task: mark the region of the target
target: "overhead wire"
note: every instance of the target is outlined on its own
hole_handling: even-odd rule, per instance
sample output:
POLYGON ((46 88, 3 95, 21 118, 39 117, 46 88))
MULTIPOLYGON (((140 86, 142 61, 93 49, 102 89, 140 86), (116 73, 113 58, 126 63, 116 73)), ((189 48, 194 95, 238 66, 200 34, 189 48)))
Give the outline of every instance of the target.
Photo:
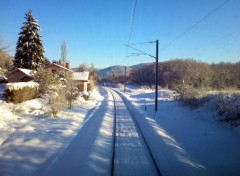
POLYGON ((204 16, 199 20, 189 27, 176 37, 168 43, 162 48, 160 49, 163 50, 167 48, 173 43, 183 36, 198 25, 199 24, 205 20, 214 13, 228 2, 231 0, 225 0, 224 2, 219 5, 211 11, 206 15, 204 16))
POLYGON ((125 45, 128 47, 139 52, 144 55, 147 55, 153 58, 155 58, 155 56, 152 56, 152 55, 145 52, 136 48, 129 45, 125 45))
POLYGON ((149 44, 157 42, 155 41, 149 41, 147 42, 142 42, 130 44, 127 45, 136 45, 149 44))
POLYGON ((239 39, 238 31, 234 31, 236 32, 227 33, 229 34, 225 35, 224 36, 213 41, 207 45, 203 46, 204 47, 197 48, 191 51, 194 52, 199 52, 210 48, 211 47, 218 46, 216 45, 223 44, 218 42, 232 42, 236 41, 237 38, 237 42, 239 40, 238 37, 239 39))
POLYGON ((134 6, 132 15, 131 20, 129 33, 128 42, 127 44, 131 43, 130 42, 132 32, 134 19, 135 15, 136 8, 137 4, 137 0, 134 1, 134 6))
MULTIPOLYGON (((130 24, 129 33, 127 44, 128 45, 129 45, 131 38, 133 26, 135 14, 137 5, 137 0, 135 0, 133 6, 133 11, 132 12, 130 24)), ((128 46, 126 49, 126 53, 124 58, 121 64, 125 62, 126 59, 128 54, 128 46)))
POLYGON ((195 51, 195 54, 200 55, 204 55, 208 52, 210 52, 218 50, 222 48, 225 48, 231 46, 231 47, 234 46, 239 45, 240 41, 240 40, 239 36, 238 38, 233 38, 233 40, 231 39, 232 40, 227 40, 223 43, 219 43, 215 45, 212 45, 208 47, 206 47, 199 51, 195 51))

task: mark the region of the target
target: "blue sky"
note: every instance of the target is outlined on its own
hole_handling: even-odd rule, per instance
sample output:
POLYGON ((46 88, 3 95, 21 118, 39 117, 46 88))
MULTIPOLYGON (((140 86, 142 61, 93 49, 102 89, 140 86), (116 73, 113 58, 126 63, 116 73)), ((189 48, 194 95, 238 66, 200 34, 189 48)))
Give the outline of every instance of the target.
MULTIPOLYGON (((0 0, 0 37, 7 43, 12 43, 12 49, 11 54, 14 55, 15 51, 15 47, 20 29, 25 21, 24 17, 28 10, 32 9, 33 16, 37 19, 41 28, 40 32, 45 50, 45 56, 51 60, 60 58, 61 52, 61 44, 65 40, 67 44, 68 58, 72 67, 77 67, 81 64, 93 64, 97 68, 104 68, 113 65, 132 65, 145 62, 154 62, 153 58, 147 56, 131 57, 124 58, 126 55, 130 55, 137 52, 128 48, 124 46, 128 41, 132 14, 133 10, 134 0, 32 0, 0 0)), ((177 58, 192 58, 204 62, 212 63, 222 62, 236 62, 240 61, 240 0, 230 0, 210 16, 197 25, 169 46, 165 48, 167 44, 218 6, 225 0, 137 0, 137 4, 131 34, 130 43, 146 42, 159 39, 159 61, 164 61, 177 58)), ((133 45, 135 47, 152 55, 155 55, 155 44, 133 45)))

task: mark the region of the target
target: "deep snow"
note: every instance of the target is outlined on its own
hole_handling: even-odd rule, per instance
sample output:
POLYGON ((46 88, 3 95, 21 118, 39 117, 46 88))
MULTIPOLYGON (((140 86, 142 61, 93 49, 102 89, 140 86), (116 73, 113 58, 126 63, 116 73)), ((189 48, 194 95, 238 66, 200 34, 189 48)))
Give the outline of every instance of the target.
MULTIPOLYGON (((124 93, 128 102, 145 134, 152 149, 155 157, 160 167, 162 174, 169 175, 240 175, 240 141, 239 128, 232 128, 227 125, 210 120, 214 114, 207 108, 192 110, 183 106, 178 102, 173 100, 174 92, 166 90, 160 92, 158 112, 154 113, 154 91, 131 87, 124 93)), ((79 98, 73 109, 64 109, 61 113, 58 118, 51 117, 49 105, 41 99, 32 100, 16 105, 7 103, 0 99, 0 140, 0 175, 41 175, 56 162, 58 158, 64 157, 64 152, 75 143, 76 137, 79 134, 85 141, 84 134, 84 129, 95 112, 107 114, 108 116, 97 122, 102 127, 109 127, 109 121, 111 121, 111 111, 106 111, 105 106, 109 106, 105 98, 96 92, 91 95, 89 102, 79 98)), ((108 154, 101 153, 106 146, 106 143, 111 143, 107 137, 112 132, 104 130, 98 126, 98 130, 88 131, 86 135, 95 136, 96 142, 94 145, 86 141, 85 146, 92 154, 92 160, 88 161, 96 164, 92 171, 94 174, 94 169, 103 172, 101 165, 110 162, 104 159, 108 154)), ((79 161, 84 163, 84 157, 79 161)), ((0 93, 3 89, 1 85, 0 93)), ((72 161, 65 161, 68 163, 72 161)))

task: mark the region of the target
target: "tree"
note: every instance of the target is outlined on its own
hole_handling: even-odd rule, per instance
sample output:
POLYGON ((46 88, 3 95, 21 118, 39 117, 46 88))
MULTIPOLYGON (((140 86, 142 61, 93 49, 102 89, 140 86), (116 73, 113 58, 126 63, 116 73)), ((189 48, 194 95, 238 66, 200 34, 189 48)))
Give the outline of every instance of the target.
POLYGON ((67 48, 66 43, 64 40, 61 46, 61 61, 64 67, 65 65, 66 67, 67 59, 67 48))
POLYGON ((237 76, 234 68, 238 65, 236 63, 234 67, 234 64, 221 62, 222 63, 216 64, 212 64, 211 67, 213 71, 212 82, 212 87, 216 89, 223 89, 232 87, 236 87, 236 80, 240 79, 237 76))
POLYGON ((10 48, 11 45, 10 44, 6 44, 2 38, 0 38, 0 52, 6 52, 7 49, 10 48))
POLYGON ((8 72, 12 69, 12 65, 13 57, 7 53, 7 50, 10 46, 10 44, 6 44, 3 39, 0 38, 0 75, 7 75, 8 72))
POLYGON ((23 23, 23 27, 21 28, 21 32, 19 33, 19 37, 17 42, 15 58, 14 62, 14 66, 17 68, 23 68, 36 70, 39 67, 43 66, 45 61, 43 54, 44 54, 44 49, 42 43, 40 33, 39 35, 40 28, 38 24, 36 19, 35 19, 32 14, 32 13, 31 9, 26 15, 25 13, 25 18, 27 21, 23 23))
POLYGON ((149 64, 151 65, 146 65, 140 68, 138 68, 132 69, 130 74, 131 76, 131 81, 134 83, 141 85, 153 85, 155 83, 154 74, 155 76, 154 69, 155 68, 153 64, 149 64))
POLYGON ((78 69, 79 73, 80 72, 88 71, 89 69, 88 65, 86 64, 81 64, 78 69))
POLYGON ((44 57, 45 63, 45 65, 47 65, 51 64, 50 60, 46 57, 44 57))
POLYGON ((8 72, 12 69, 12 65, 13 57, 9 55, 9 54, 4 51, 0 51, 0 75, 7 75, 8 72))
POLYGON ((52 87, 58 87, 60 81, 58 77, 56 76, 50 71, 43 68, 38 68, 34 75, 34 81, 38 83, 39 85, 39 90, 40 96, 44 95, 45 93, 49 93, 51 91, 52 87))
POLYGON ((96 85, 99 80, 99 76, 98 78, 96 67, 95 69, 93 64, 91 64, 91 67, 89 69, 89 78, 90 82, 89 89, 92 90, 93 90, 94 86, 96 85))
POLYGON ((68 108, 71 108, 72 107, 74 102, 78 97, 80 93, 78 88, 77 86, 78 84, 74 81, 70 75, 67 75, 66 79, 65 77, 66 81, 65 86, 66 84, 65 91, 65 97, 68 103, 68 108))

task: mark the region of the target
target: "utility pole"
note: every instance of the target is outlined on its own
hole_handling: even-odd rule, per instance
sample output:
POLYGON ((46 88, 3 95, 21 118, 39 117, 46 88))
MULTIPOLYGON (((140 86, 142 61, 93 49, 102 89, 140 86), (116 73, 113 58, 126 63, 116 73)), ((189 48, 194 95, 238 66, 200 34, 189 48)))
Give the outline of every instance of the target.
POLYGON ((158 110, 158 40, 156 40, 156 58, 155 56, 156 62, 156 66, 155 81, 155 112, 159 111, 158 110))
POLYGON ((159 111, 158 110, 158 46, 159 42, 157 39, 156 41, 148 42, 146 43, 156 43, 156 56, 153 56, 147 53, 140 50, 129 45, 126 45, 126 46, 139 52, 144 55, 147 55, 153 58, 155 58, 156 62, 156 66, 155 81, 155 112, 159 111))
POLYGON ((125 78, 124 89, 124 93, 126 90, 126 81, 127 83, 126 74, 126 66, 124 67, 125 69, 125 78))

